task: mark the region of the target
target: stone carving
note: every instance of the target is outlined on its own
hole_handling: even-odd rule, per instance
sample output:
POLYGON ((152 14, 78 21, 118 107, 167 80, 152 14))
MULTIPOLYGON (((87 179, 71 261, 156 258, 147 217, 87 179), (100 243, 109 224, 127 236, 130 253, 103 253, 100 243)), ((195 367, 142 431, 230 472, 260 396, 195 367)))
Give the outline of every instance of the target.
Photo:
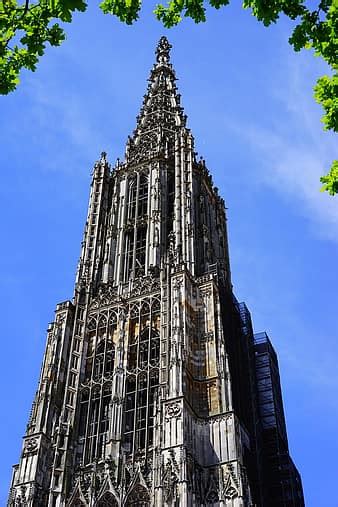
POLYGON ((164 498, 167 503, 171 503, 175 499, 177 495, 177 484, 178 480, 177 469, 177 464, 174 458, 172 452, 172 457, 168 460, 163 472, 162 480, 163 490, 163 494, 164 498))
POLYGON ((152 214, 152 218, 153 222, 160 222, 161 216, 161 211, 159 210, 153 210, 152 214))
POLYGON ((231 499, 235 498, 239 496, 239 482, 237 478, 232 464, 227 464, 222 469, 223 481, 223 496, 227 499, 231 499))
POLYGON ((28 440, 26 440, 24 450, 28 453, 34 452, 37 450, 38 444, 38 439, 36 438, 32 438, 28 440))
POLYGON ((116 499, 112 493, 108 491, 101 496, 97 502, 96 506, 99 507, 117 507, 118 504, 116 499))
POLYGON ((168 404, 166 407, 166 415, 165 417, 168 422, 170 419, 179 417, 181 414, 181 407, 178 403, 174 402, 175 403, 168 404))
MULTIPOLYGON (((134 143, 130 146, 129 153, 129 160, 133 162, 140 162, 144 160, 147 160, 157 154, 158 138, 157 134, 154 132, 152 133, 143 134, 138 140, 139 141, 134 143)), ((156 119, 148 116, 146 121, 142 125, 143 129, 145 126, 149 128, 148 129, 156 127, 156 119), (147 123, 147 125, 144 124, 147 123)))
POLYGON ((176 248, 176 241, 175 232, 171 231, 168 237, 168 254, 169 262, 174 266, 176 266, 179 262, 181 255, 181 248, 179 244, 176 248))
POLYGON ((91 478, 90 473, 85 473, 80 476, 80 485, 81 491, 84 497, 87 501, 89 501, 90 495, 91 482, 91 478))
POLYGON ((149 503, 150 499, 149 494, 145 486, 139 483, 134 486, 132 490, 129 494, 125 505, 131 505, 136 507, 137 505, 142 506, 149 505, 149 503))
POLYGON ((180 293, 179 292, 183 284, 183 277, 176 277, 173 282, 173 286, 172 284, 173 289, 175 289, 176 293, 180 293))
POLYGON ((114 287, 110 285, 106 286, 100 286, 97 296, 93 298, 90 304, 90 309, 96 309, 113 304, 117 303, 119 299, 117 293, 117 287, 114 287))
POLYGON ((214 333, 211 331, 203 333, 202 333, 200 338, 201 342, 210 342, 214 340, 214 333))
POLYGON ((20 489, 17 490, 15 497, 15 506, 18 506, 23 507, 27 506, 26 491, 26 486, 21 486, 20 489))
POLYGON ((81 285, 86 286, 89 284, 90 280, 90 276, 91 262, 87 260, 84 264, 83 266, 83 270, 81 280, 81 285))
POLYGON ((152 275, 148 276, 136 279, 133 283, 131 289, 132 295, 140 295, 147 294, 151 292, 158 292, 160 289, 160 280, 153 275, 158 275, 156 269, 153 269, 152 275))
POLYGON ((208 479, 206 491, 205 498, 206 503, 214 503, 219 501, 219 491, 217 475, 215 470, 210 470, 209 473, 209 477, 208 479))
POLYGON ((107 456, 105 464, 106 468, 106 471, 113 485, 114 484, 116 487, 116 472, 117 466, 115 460, 111 457, 113 456, 107 456))
POLYGON ((230 473, 229 473, 227 474, 226 474, 223 481, 223 485, 224 489, 223 488, 224 495, 226 499, 232 499, 238 496, 238 492, 232 480, 230 473))
POLYGON ((120 405, 122 404, 123 400, 123 398, 118 396, 118 395, 115 394, 112 398, 112 403, 114 403, 120 405))

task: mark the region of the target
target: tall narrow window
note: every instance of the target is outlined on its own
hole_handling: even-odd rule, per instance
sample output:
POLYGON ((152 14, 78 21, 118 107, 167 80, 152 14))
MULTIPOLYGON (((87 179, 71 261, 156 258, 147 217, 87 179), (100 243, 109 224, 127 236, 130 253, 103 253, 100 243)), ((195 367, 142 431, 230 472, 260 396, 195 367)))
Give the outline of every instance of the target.
POLYGON ((135 276, 140 276, 144 275, 145 271, 146 251, 146 241, 147 227, 142 227, 137 229, 136 247, 135 254, 135 276))
POLYGON ((159 300, 155 298, 151 307, 146 301, 142 304, 138 314, 133 310, 133 318, 130 323, 127 365, 126 393, 124 410, 125 426, 124 443, 128 452, 132 454, 153 445, 154 409, 155 397, 159 386, 160 330, 160 309, 159 300))
POLYGON ((114 368, 115 350, 113 343, 109 340, 106 344, 106 354, 105 359, 104 376, 106 377, 110 377, 113 372, 114 368))
POLYGON ((103 387, 101 407, 101 410, 99 426, 97 457, 101 458, 105 456, 105 449, 109 427, 110 412, 111 390, 111 384, 109 383, 103 387))
POLYGON ((87 464, 93 462, 93 460, 104 458, 106 449, 106 443, 108 435, 109 427, 111 405, 112 389, 111 378, 114 370, 115 352, 115 346, 113 341, 117 327, 117 313, 111 310, 109 319, 104 311, 98 318, 90 318, 87 328, 87 350, 84 380, 85 387, 82 390, 80 401, 80 427, 79 429, 80 443, 84 448, 84 456, 83 461, 87 464))
POLYGON ((174 214, 174 204, 175 194, 174 177, 174 173, 168 171, 167 190, 167 234, 168 234, 173 230, 174 214))
POLYGON ((138 203, 138 218, 140 218, 148 214, 148 180, 147 176, 141 174, 139 182, 138 203))
POLYGON ((86 444, 86 463, 90 462, 96 458, 97 440, 98 425, 99 421, 100 398, 100 394, 101 388, 97 387, 92 391, 92 396, 90 410, 89 419, 88 436, 86 444))
POLYGON ((106 343, 102 342, 98 345, 96 352, 95 361, 94 372, 93 376, 94 380, 98 380, 101 379, 103 373, 104 361, 105 344, 106 343))
POLYGON ((129 180, 128 191, 128 204, 127 217, 130 221, 135 219, 136 212, 137 190, 137 182, 136 177, 133 177, 133 178, 129 180))
POLYGON ((86 381, 91 379, 94 351, 94 346, 96 334, 96 328, 97 324, 95 318, 92 318, 89 322, 87 326, 87 352, 86 356, 85 375, 85 379, 86 381))
POLYGON ((82 392, 80 400, 80 415, 79 434, 80 438, 84 438, 86 429, 87 417, 88 413, 89 391, 90 390, 86 389, 82 392))
POLYGON ((124 266, 125 278, 124 276, 125 281, 128 281, 132 274, 133 269, 134 251, 134 229, 131 230, 126 232, 125 237, 125 253, 124 266))
POLYGON ((148 213, 148 197, 149 187, 147 175, 142 174, 133 177, 127 181, 128 188, 127 199, 127 208, 124 241, 123 271, 122 278, 126 283, 131 277, 138 276, 142 276, 145 274, 146 258, 147 229, 144 219, 148 213))

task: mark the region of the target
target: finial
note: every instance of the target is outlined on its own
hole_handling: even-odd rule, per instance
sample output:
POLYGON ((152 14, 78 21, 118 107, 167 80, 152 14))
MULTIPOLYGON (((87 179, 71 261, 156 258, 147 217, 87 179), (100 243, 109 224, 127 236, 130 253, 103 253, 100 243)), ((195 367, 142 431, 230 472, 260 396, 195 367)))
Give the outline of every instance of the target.
POLYGON ((101 154, 101 163, 104 163, 108 160, 106 160, 107 153, 103 151, 101 154))
POLYGON ((156 49, 156 58, 158 63, 161 64, 168 64, 170 60, 170 50, 172 47, 169 42, 167 38, 163 35, 160 40, 156 49))

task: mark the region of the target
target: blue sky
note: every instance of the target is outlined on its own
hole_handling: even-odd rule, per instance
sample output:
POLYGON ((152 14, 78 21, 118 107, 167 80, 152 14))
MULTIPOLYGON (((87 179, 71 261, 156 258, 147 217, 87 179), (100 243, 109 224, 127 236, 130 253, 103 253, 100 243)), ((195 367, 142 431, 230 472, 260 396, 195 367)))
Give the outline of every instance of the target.
POLYGON ((189 126, 195 137, 197 150, 206 160, 228 208, 229 237, 233 284, 237 298, 246 302, 251 311, 256 332, 266 330, 278 351, 291 454, 302 475, 307 507, 338 507, 338 501, 331 492, 337 476, 338 438, 337 309, 338 199, 319 192, 319 177, 336 156, 336 138, 322 131, 320 122, 321 110, 312 97, 312 87, 317 77, 328 71, 325 65, 309 53, 294 54, 287 41, 292 26, 285 20, 267 29, 234 3, 220 12, 210 11, 207 24, 195 25, 187 20, 177 28, 166 30, 147 11, 133 27, 127 27, 91 6, 87 13, 74 16, 74 24, 67 27, 68 39, 60 48, 48 49, 35 74, 25 72, 17 92, 0 99, 0 119, 1 139, 0 162, 2 176, 0 188, 2 247, 0 254, 2 327, 1 405, 3 409, 0 431, 2 436, 0 505, 5 505, 12 466, 19 459, 21 440, 36 387, 44 348, 47 324, 52 320, 56 303, 71 298, 88 200, 91 169, 101 151, 106 150, 111 161, 123 156, 126 138, 133 129, 154 57, 154 48, 161 35, 166 34, 173 46, 172 57, 189 126))

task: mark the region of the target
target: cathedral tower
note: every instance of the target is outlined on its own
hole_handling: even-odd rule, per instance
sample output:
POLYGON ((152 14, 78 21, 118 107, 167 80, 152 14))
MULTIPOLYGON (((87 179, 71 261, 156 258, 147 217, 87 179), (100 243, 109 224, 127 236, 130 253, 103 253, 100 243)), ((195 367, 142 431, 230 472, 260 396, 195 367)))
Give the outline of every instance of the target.
POLYGON ((163 36, 156 50, 156 61, 151 71, 148 87, 133 135, 128 138, 124 161, 110 167, 104 152, 94 167, 89 204, 73 300, 57 304, 54 322, 50 325, 40 379, 24 439, 20 463, 14 467, 9 506, 61 507, 148 506, 299 507, 303 505, 301 483, 289 504, 286 489, 283 502, 271 504, 267 474, 267 454, 262 420, 263 392, 257 384, 257 352, 249 313, 244 304, 238 304, 232 292, 224 204, 203 159, 197 161, 192 134, 187 127, 169 54, 171 46, 163 36))

